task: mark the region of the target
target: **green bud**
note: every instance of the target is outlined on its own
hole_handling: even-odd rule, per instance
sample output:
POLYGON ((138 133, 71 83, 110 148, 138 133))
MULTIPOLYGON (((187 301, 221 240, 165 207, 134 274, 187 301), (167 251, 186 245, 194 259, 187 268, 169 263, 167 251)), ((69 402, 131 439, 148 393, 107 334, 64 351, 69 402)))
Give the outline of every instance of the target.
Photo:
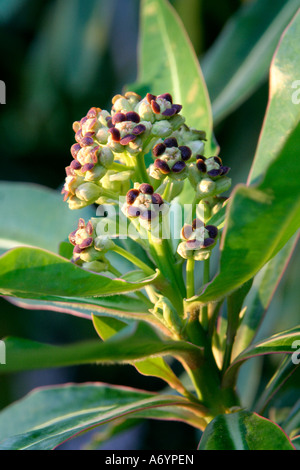
POLYGON ((104 236, 102 235, 95 238, 94 243, 95 249, 103 253, 105 253, 110 250, 113 250, 115 244, 108 236, 104 236))
POLYGON ((162 137, 166 137, 170 135, 172 133, 173 129, 172 124, 169 122, 172 120, 162 120, 153 124, 152 129, 152 131, 151 131, 154 136, 162 137))
POLYGON ((98 196, 99 198, 101 194, 101 186, 100 188, 97 184, 90 182, 89 182, 81 184, 76 190, 75 193, 77 198, 90 204, 97 200, 98 196))
POLYGON ((106 168, 100 164, 96 165, 95 165, 93 169, 85 173, 85 181, 90 182, 95 181, 99 181, 106 173, 106 168))
POLYGON ((108 261, 104 258, 101 260, 94 261, 88 262, 84 262, 82 265, 82 267, 86 270, 94 272, 99 273, 103 272, 108 271, 109 265, 108 261))
POLYGON ((113 163, 114 161, 114 157, 113 153, 109 147, 103 147, 100 152, 100 154, 99 158, 100 162, 105 168, 109 168, 113 163))
POLYGON ((216 188, 216 183, 209 178, 203 178, 199 183, 197 187, 197 195, 203 197, 207 196, 211 196, 215 194, 216 188))

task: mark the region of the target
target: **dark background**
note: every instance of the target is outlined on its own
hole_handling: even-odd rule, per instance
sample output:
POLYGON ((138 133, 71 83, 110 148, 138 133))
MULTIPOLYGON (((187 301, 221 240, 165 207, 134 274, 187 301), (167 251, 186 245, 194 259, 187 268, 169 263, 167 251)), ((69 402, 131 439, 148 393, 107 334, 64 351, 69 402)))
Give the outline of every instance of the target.
MULTIPOLYGON (((112 95, 121 92, 124 85, 135 80, 137 72, 137 53, 139 10, 139 0, 11 0, 0 3, 0 48, 1 66, 0 79, 6 83, 7 104, 1 106, 0 119, 0 180, 31 182, 54 188, 61 188, 64 180, 64 168, 71 160, 69 149, 74 142, 72 123, 84 116, 90 107, 110 108, 112 95)), ((267 102, 268 88, 266 80, 253 95, 236 111, 228 116, 215 130, 223 159, 232 169, 233 184, 245 182, 253 157, 267 102)), ((0 408, 21 397, 36 386, 68 382, 101 381, 132 386, 149 390, 160 390, 163 386, 161 381, 140 376, 131 366, 86 366, 52 371, 40 371, 1 377, 0 390, 0 408)), ((52 343, 65 343, 96 336, 89 321, 57 313, 21 310, 0 298, 0 337, 11 335, 52 343)), ((200 59, 211 46, 230 17, 244 3, 240 0, 209 0, 174 0, 172 2, 182 19, 200 59)), ((195 449, 200 436, 186 425, 151 421, 143 424, 105 446, 120 449, 195 449)), ((295 255, 272 303, 268 317, 273 321, 266 321, 263 330, 267 333, 281 330, 295 324, 299 315, 299 293, 297 289, 297 268, 299 261, 295 255)), ((258 363, 257 370, 264 372, 264 385, 278 360, 270 358, 258 363)), ((299 373, 282 394, 291 398, 299 382, 299 373)), ((87 437, 68 443, 68 448, 75 449, 87 441, 87 437)))

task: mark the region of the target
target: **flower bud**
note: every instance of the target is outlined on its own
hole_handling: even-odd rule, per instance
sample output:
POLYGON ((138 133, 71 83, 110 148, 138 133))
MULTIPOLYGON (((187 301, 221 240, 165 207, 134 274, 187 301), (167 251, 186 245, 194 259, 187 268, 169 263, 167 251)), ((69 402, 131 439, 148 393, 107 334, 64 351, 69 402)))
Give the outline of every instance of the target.
POLYGON ((105 168, 109 168, 113 163, 114 161, 114 157, 113 153, 109 147, 103 147, 100 152, 99 158, 100 162, 105 168))
POLYGON ((126 196, 126 201, 122 208, 122 212, 130 219, 138 219, 141 225, 147 230, 149 230, 160 223, 160 214, 165 215, 168 213, 169 205, 164 202, 160 194, 154 192, 153 187, 149 184, 144 183, 140 185, 136 184, 134 189, 129 190, 126 196))
POLYGON ((230 169, 231 168, 223 166, 222 161, 220 157, 214 157, 206 158, 200 155, 196 155, 196 162, 189 166, 189 180, 197 192, 198 197, 201 199, 211 197, 221 193, 229 189, 231 185, 231 179, 226 176, 230 169))
POLYGON ((77 198, 88 203, 89 204, 91 204, 96 201, 101 194, 101 187, 100 187, 96 184, 91 182, 87 182, 82 184, 76 189, 75 194, 77 198))
POLYGON ((180 181, 186 178, 188 174, 186 162, 191 158, 192 152, 190 148, 186 146, 182 146, 178 147, 178 143, 175 137, 170 137, 159 143, 153 148, 153 155, 157 157, 153 165, 150 166, 149 173, 152 178, 162 180, 167 176, 172 179, 178 180, 180 181))
POLYGON ((186 259, 203 260, 209 258, 212 248, 215 246, 218 234, 218 230, 217 227, 210 225, 205 226, 200 219, 194 219, 192 225, 185 224, 181 232, 181 237, 184 241, 179 244, 177 250, 178 254, 183 258, 186 259))
POLYGON ((97 273, 106 272, 104 271, 109 271, 110 263, 104 257, 102 260, 98 260, 89 262, 83 262, 82 266, 85 270, 97 273))
POLYGON ((165 137, 169 136, 172 132, 173 130, 172 126, 170 122, 166 120, 162 120, 153 124, 152 129, 152 133, 154 136, 161 137, 165 137))

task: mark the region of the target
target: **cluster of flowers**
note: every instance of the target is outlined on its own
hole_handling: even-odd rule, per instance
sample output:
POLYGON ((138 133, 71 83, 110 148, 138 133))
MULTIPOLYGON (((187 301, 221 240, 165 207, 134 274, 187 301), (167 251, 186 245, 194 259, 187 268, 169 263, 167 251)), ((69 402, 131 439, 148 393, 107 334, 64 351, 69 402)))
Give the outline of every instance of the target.
MULTIPOLYGON (((149 93, 143 99, 135 93, 129 92, 124 95, 117 95, 113 98, 111 112, 97 108, 91 108, 85 117, 73 124, 76 142, 71 149, 73 160, 66 170, 67 174, 64 187, 62 191, 71 209, 78 209, 94 203, 117 202, 120 196, 124 196, 125 201, 121 209, 128 219, 139 223, 144 229, 149 230, 162 219, 158 215, 167 213, 171 199, 181 191, 184 179, 188 179, 195 192, 196 205, 203 199, 209 205, 212 212, 216 211, 222 206, 223 200, 219 195, 230 187, 231 181, 227 175, 230 169, 224 166, 220 157, 214 156, 208 158, 203 156, 204 150, 205 132, 187 127, 184 117, 180 114, 182 106, 174 103, 169 93, 156 96, 149 93), (140 160, 144 166, 144 155, 152 150, 153 162, 145 172, 147 181, 140 179, 143 173, 136 171, 140 160), (166 187, 170 184, 172 188, 177 184, 179 188, 176 193, 166 192, 166 187)), ((108 238, 97 235, 95 219, 86 223, 80 218, 78 227, 68 238, 74 246, 73 261, 96 271, 108 269, 109 264, 105 256, 106 251, 113 249, 114 242, 108 238), (99 263, 95 268, 95 260, 99 263)), ((219 229, 211 225, 206 225, 196 218, 191 225, 184 225, 181 234, 182 241, 178 246, 177 252, 181 258, 200 260, 207 259, 216 243, 219 229)))

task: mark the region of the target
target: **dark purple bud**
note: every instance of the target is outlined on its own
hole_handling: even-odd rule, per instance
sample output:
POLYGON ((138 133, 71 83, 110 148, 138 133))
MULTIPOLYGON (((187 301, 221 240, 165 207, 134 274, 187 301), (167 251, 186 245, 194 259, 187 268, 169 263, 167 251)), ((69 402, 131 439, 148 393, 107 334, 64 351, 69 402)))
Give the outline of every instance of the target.
POLYGON ((139 190, 135 189, 132 189, 127 192, 126 199, 127 204, 132 205, 136 199, 139 195, 139 190))
POLYGON ((213 169, 209 171, 208 170, 207 175, 213 178, 216 177, 220 176, 222 174, 222 170, 220 169, 213 169))
POLYGON ((189 160, 192 155, 192 152, 190 148, 186 146, 180 146, 179 148, 181 152, 181 154, 182 160, 186 161, 189 160))
POLYGON ((162 94, 157 97, 168 101, 172 104, 173 100, 172 101, 172 96, 168 93, 164 93, 166 94, 162 94))
POLYGON ((175 173, 179 173, 183 171, 186 167, 186 165, 184 161, 178 161, 173 165, 172 170, 175 173))
POLYGON ((92 221, 89 221, 86 226, 86 232, 90 235, 92 235, 93 231, 93 226, 91 222, 92 221))
POLYGON ((214 157, 214 161, 220 165, 222 165, 222 161, 220 157, 216 156, 214 157))
POLYGON ((146 127, 142 124, 140 124, 133 128, 132 132, 134 135, 139 135, 146 131, 146 127))
POLYGON ((156 157, 158 157, 164 153, 166 148, 165 144, 161 143, 160 143, 156 145, 155 146, 152 151, 153 155, 156 157))
POLYGON ((217 237, 218 233, 218 228, 212 225, 208 225, 204 228, 208 231, 209 235, 210 238, 215 239, 217 237))
POLYGON ((196 218, 192 221, 192 226, 193 230, 199 229, 199 228, 203 227, 204 224, 200 219, 196 218))
POLYGON ((203 245, 204 247, 208 247, 214 244, 215 242, 216 241, 212 238, 207 238, 205 239, 204 240, 203 245))
POLYGON ((81 168, 81 164, 76 160, 73 160, 70 165, 72 169, 73 168, 75 170, 79 170, 81 168))
POLYGON ((106 118, 107 122, 107 127, 109 128, 113 128, 114 126, 112 122, 112 118, 108 117, 106 118))
POLYGON ((182 105, 177 104, 173 104, 172 106, 173 110, 174 108, 177 115, 182 109, 182 105))
POLYGON ((176 139, 177 138, 171 137, 167 138, 164 141, 165 146, 168 148, 174 147, 178 147, 178 143, 176 139))
POLYGON ((120 134, 119 130, 117 128, 113 127, 112 127, 110 129, 109 127, 109 132, 110 132, 112 136, 112 140, 115 142, 120 142, 121 135, 120 134))
POLYGON ((81 150, 81 147, 79 143, 72 145, 71 149, 71 153, 74 159, 76 159, 77 156, 79 151, 81 150))
POLYGON ((156 114, 160 114, 160 107, 158 103, 155 103, 157 102, 153 100, 151 101, 151 105, 152 111, 156 114))
POLYGON ((70 236, 68 237, 71 244, 75 246, 76 246, 76 242, 75 239, 77 231, 76 229, 75 231, 74 231, 68 235, 70 236))
POLYGON ((82 138, 83 138, 81 129, 80 129, 75 133, 75 137, 76 143, 77 141, 80 145, 82 138))
POLYGON ((152 100, 156 101, 154 100, 156 100, 156 96, 152 94, 148 93, 147 92, 146 98, 149 104, 151 104, 152 100))
POLYGON ((143 194, 145 194, 152 195, 154 192, 153 188, 150 184, 144 183, 139 186, 139 192, 143 194))
POLYGON ((198 170, 203 173, 206 173, 207 168, 205 163, 202 158, 201 158, 197 160, 196 165, 198 170))
POLYGON ((133 134, 129 134, 127 135, 120 140, 120 144, 122 145, 126 145, 131 142, 135 140, 137 136, 133 134))
POLYGON ((201 248, 202 246, 202 244, 200 240, 195 239, 193 240, 188 240, 186 243, 188 249, 193 250, 197 250, 201 248))
POLYGON ((127 208, 127 213, 128 217, 139 217, 141 212, 140 212, 139 208, 131 205, 127 208))
POLYGON ((82 147, 87 147, 93 145, 94 141, 92 137, 86 135, 86 136, 81 139, 80 143, 82 147))
POLYGON ((181 231, 181 237, 187 240, 189 239, 192 234, 193 230, 192 225, 187 224, 185 225, 184 225, 181 231))
POLYGON ((114 125, 118 123, 123 122, 127 120, 125 114, 124 114, 120 112, 117 113, 111 118, 113 126, 114 125))
POLYGON ((152 203, 155 205, 159 205, 159 206, 163 204, 164 204, 164 202, 160 194, 156 193, 155 192, 152 196, 152 203))
POLYGON ((139 114, 133 111, 131 111, 126 113, 126 119, 127 121, 131 121, 137 123, 141 122, 140 121, 140 117, 139 114))
POLYGON ((171 170, 166 162, 160 159, 156 159, 154 163, 154 167, 160 170, 161 173, 165 174, 169 174, 171 170))
POLYGON ((171 117, 175 115, 176 114, 176 110, 172 107, 171 108, 167 108, 166 110, 162 112, 162 116, 163 115, 167 117, 171 117))
POLYGON ((92 163, 87 163, 84 165, 83 166, 81 171, 84 173, 88 171, 90 171, 94 168, 94 164, 92 163))
POLYGON ((204 156, 199 154, 197 155, 196 156, 196 160, 201 159, 204 161, 205 161, 208 159, 204 156))
POLYGON ((145 210, 140 216, 141 219, 144 220, 150 221, 152 220, 158 216, 158 213, 152 210, 145 210))
POLYGON ((230 170, 232 168, 225 166, 221 166, 221 174, 222 176, 227 174, 230 170))

